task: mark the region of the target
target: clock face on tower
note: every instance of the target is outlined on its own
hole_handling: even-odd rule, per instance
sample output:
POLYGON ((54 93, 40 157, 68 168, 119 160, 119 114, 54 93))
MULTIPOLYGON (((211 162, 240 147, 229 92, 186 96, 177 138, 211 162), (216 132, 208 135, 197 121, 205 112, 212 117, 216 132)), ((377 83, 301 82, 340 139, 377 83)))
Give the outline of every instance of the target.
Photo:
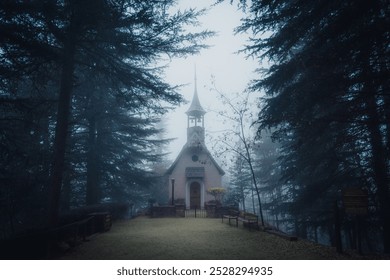
POLYGON ((193 162, 197 162, 199 159, 198 155, 194 154, 193 156, 192 154, 192 160, 193 162))

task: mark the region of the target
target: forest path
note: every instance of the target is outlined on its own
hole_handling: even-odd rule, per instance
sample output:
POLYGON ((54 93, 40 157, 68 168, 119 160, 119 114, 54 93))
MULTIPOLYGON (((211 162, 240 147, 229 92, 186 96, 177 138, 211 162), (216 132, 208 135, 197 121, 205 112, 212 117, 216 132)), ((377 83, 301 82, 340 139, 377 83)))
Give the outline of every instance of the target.
POLYGON ((169 259, 287 259, 345 259, 350 257, 343 255, 339 255, 334 248, 324 246, 303 240, 289 241, 269 233, 242 228, 242 224, 237 228, 226 223, 222 223, 220 219, 154 218, 141 217, 134 219, 115 222, 110 231, 95 236, 89 241, 83 243, 67 252, 62 259, 102 259, 106 260, 115 259, 158 259, 162 260, 169 259))

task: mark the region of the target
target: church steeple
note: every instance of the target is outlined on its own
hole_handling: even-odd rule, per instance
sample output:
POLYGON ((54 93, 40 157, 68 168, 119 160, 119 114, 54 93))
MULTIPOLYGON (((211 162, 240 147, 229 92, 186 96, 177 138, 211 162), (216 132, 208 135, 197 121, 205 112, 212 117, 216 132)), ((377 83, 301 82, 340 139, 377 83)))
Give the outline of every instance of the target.
POLYGON ((196 70, 195 68, 194 83, 194 93, 192 101, 190 106, 186 113, 188 117, 187 138, 187 144, 191 146, 198 146, 204 143, 205 132, 204 125, 204 116, 206 112, 201 105, 199 99, 197 89, 197 83, 196 70))
POLYGON ((189 108, 186 112, 186 113, 189 117, 190 115, 198 117, 203 116, 206 112, 202 107, 199 100, 197 90, 197 80, 196 71, 195 69, 194 84, 194 95, 192 101, 192 102, 189 108))

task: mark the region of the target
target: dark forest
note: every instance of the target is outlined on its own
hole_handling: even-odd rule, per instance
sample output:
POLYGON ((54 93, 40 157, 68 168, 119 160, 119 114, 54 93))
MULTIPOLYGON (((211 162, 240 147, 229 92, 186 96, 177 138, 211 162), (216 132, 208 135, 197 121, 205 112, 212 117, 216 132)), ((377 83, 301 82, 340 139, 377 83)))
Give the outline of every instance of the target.
MULTIPOLYGON (((161 60, 193 55, 208 47, 203 41, 214 35, 213 31, 188 32, 186 27, 196 25, 198 17, 206 11, 193 9, 171 13, 176 1, 92 0, 34 0, 30 1, 0 1, 0 244, 19 244, 23 251, 25 237, 46 238, 47 233, 86 217, 85 213, 110 211, 112 216, 120 217, 141 212, 157 201, 167 202, 168 198, 159 188, 163 181, 164 146, 169 140, 161 136, 164 114, 184 101, 178 87, 165 82, 161 60)), ((253 211, 261 215, 261 225, 282 229, 302 238, 336 246, 341 243, 345 247, 367 252, 390 254, 390 4, 383 0, 309 1, 242 0, 226 1, 244 11, 245 17, 234 32, 251 34, 251 40, 239 51, 259 62, 258 77, 248 85, 248 92, 265 92, 264 96, 257 100, 256 121, 252 125, 257 137, 246 147, 247 157, 237 154, 231 164, 232 181, 222 204, 242 204, 254 191, 252 184, 257 181, 257 209, 253 201, 253 211), (358 205, 349 205, 351 197, 358 197, 358 205), (269 62, 269 69, 262 68, 262 60, 269 62)), ((36 254, 24 255, 17 249, 14 255, 6 254, 0 258, 37 258, 36 254)), ((47 257, 45 248, 38 258, 47 257)))

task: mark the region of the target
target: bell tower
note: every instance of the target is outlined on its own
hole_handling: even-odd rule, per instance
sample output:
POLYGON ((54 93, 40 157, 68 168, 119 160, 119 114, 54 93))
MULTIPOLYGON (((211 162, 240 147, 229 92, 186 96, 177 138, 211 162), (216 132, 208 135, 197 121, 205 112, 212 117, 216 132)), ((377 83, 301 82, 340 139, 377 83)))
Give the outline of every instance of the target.
POLYGON ((188 125, 187 126, 187 145, 190 147, 196 147, 200 148, 205 145, 205 135, 204 120, 204 116, 206 112, 202 107, 199 100, 197 90, 197 81, 196 72, 195 70, 194 85, 194 93, 193 98, 191 104, 189 108, 186 112, 188 120, 187 121, 188 125))

